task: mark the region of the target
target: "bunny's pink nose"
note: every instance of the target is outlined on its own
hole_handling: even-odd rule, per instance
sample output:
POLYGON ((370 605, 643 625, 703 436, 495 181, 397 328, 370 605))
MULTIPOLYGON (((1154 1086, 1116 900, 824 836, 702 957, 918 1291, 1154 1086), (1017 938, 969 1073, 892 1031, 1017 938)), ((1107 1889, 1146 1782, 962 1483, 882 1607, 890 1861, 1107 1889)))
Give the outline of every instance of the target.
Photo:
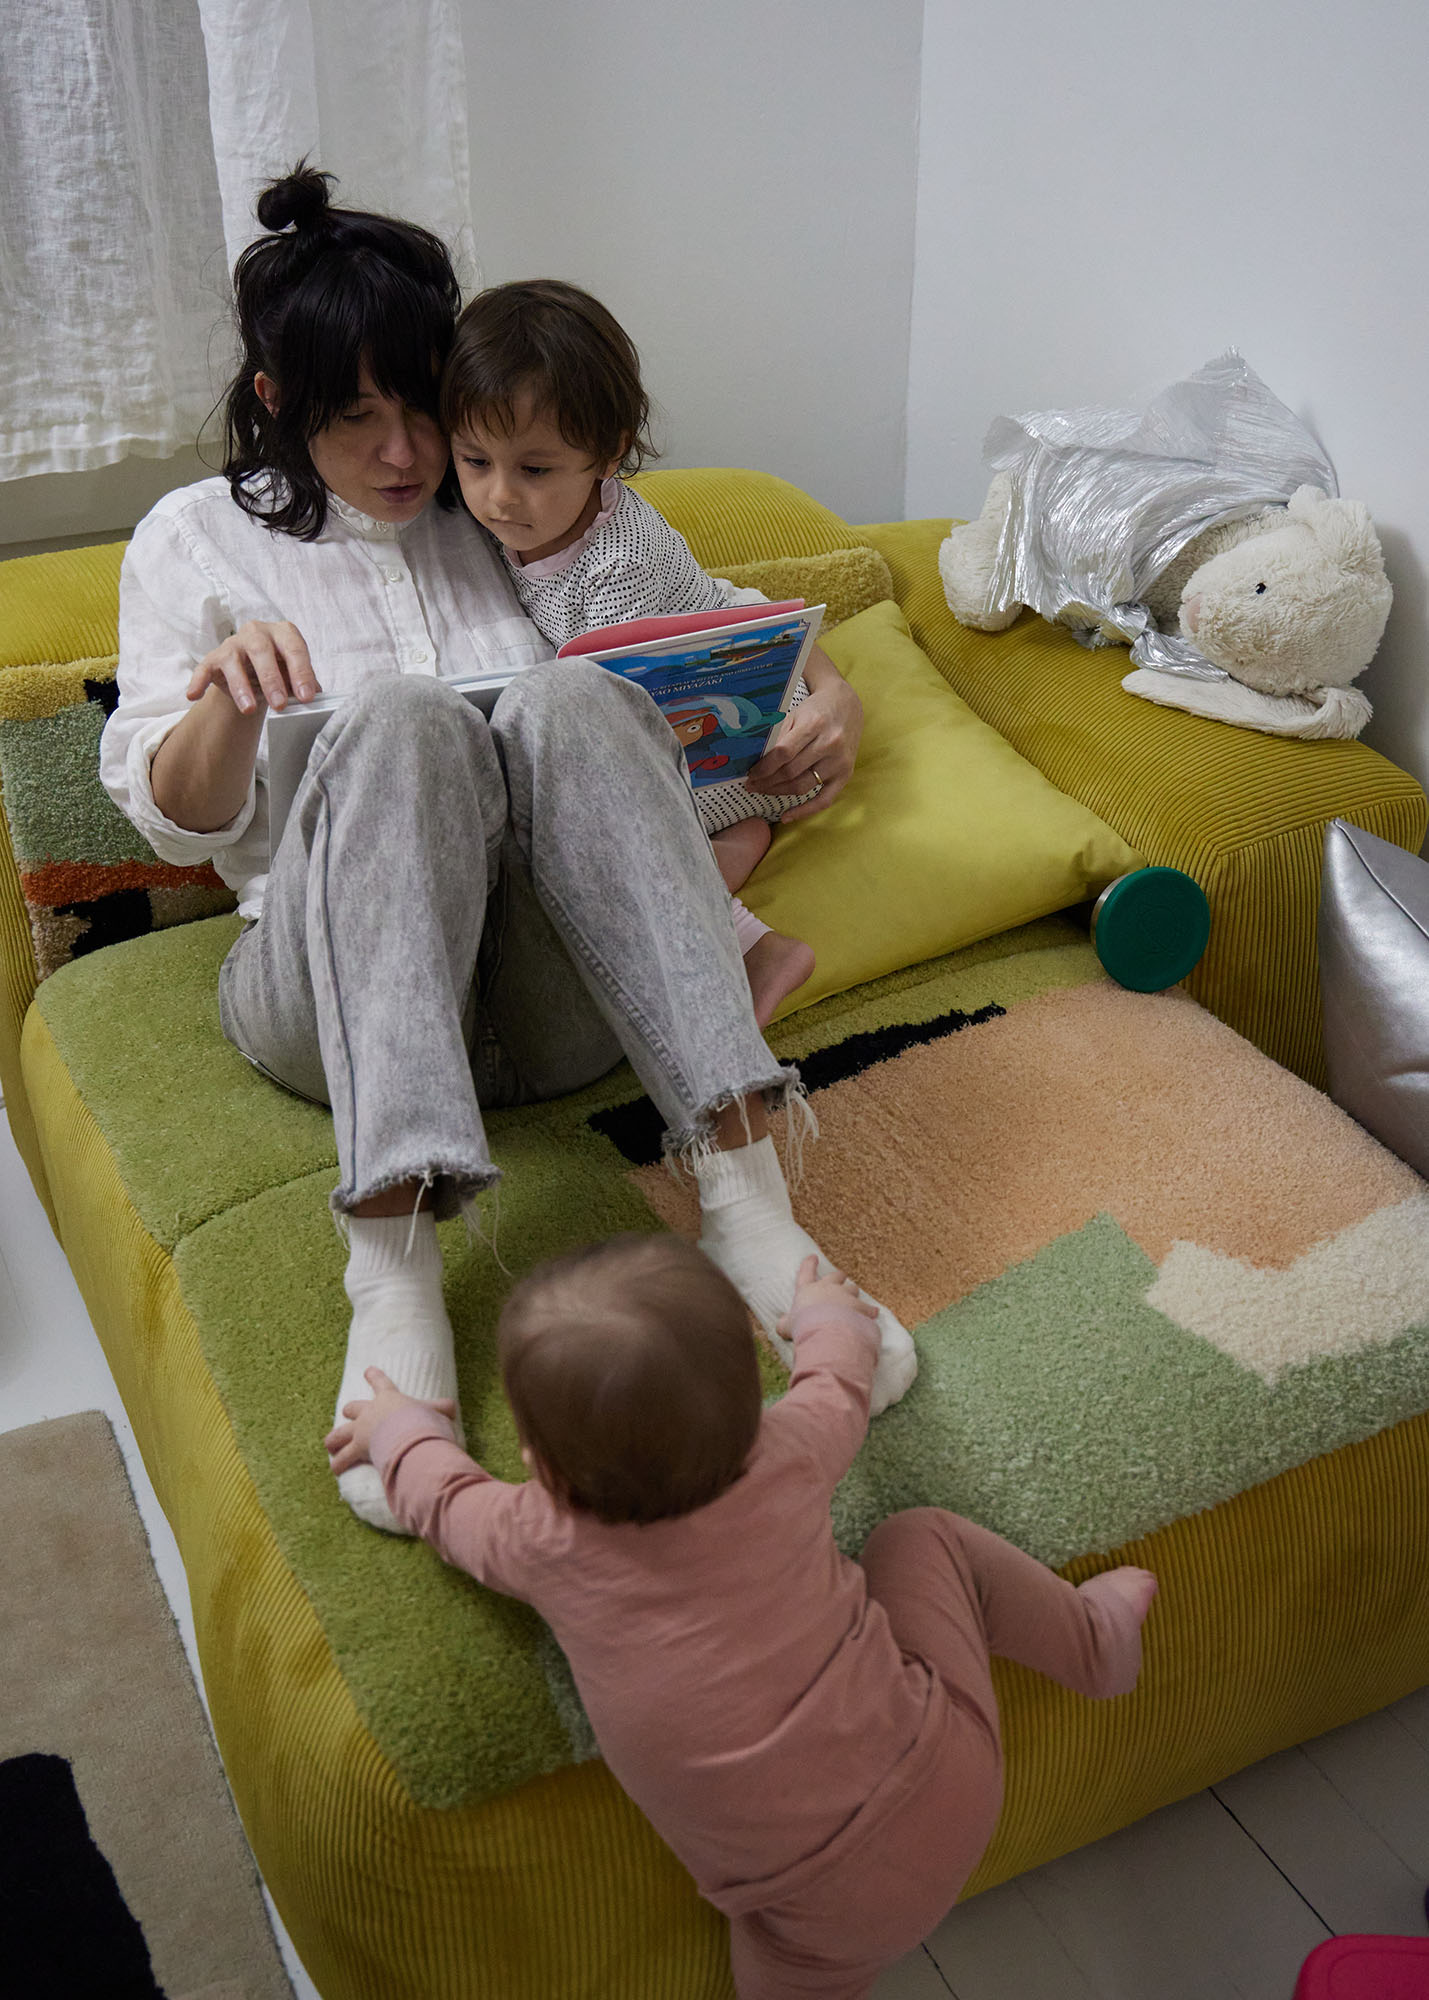
POLYGON ((1197 630, 1201 609, 1201 598, 1198 594, 1183 600, 1181 611, 1181 622, 1184 628, 1193 637, 1197 630))

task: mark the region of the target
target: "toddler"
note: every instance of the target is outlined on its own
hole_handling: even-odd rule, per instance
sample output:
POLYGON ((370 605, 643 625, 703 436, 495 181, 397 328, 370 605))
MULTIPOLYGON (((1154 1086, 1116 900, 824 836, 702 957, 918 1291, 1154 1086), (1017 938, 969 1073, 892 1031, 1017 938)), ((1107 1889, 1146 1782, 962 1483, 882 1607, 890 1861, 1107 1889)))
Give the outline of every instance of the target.
POLYGON ((398 1519, 483 1583, 535 1606, 564 1648, 602 1753, 615 1776, 729 1922, 739 2000, 854 2000, 938 1923, 979 1860, 998 1819, 1003 1772, 989 1654, 1018 1660, 1088 1697, 1123 1695, 1139 1678, 1141 1626, 1157 1587, 1149 1572, 1121 1567, 1075 1587, 992 1533, 935 1507, 891 1515, 872 1533, 857 1563, 836 1549, 828 1502, 864 1438, 879 1342, 873 1312, 850 1281, 805 1259, 782 1330, 796 1351, 789 1393, 765 1411, 744 1301, 700 1251, 672 1236, 625 1236, 540 1267, 512 1290, 499 1324, 502 1375, 532 1479, 515 1486, 489 1476, 457 1446, 443 1406, 410 1400, 372 1368, 373 1400, 350 1403, 326 1443, 335 1473, 371 1461, 398 1519))
MULTIPOLYGON (((599 626, 662 614, 706 611, 765 600, 701 570, 683 537, 618 477, 637 467, 648 448, 648 402, 631 340, 605 308, 584 292, 554 280, 507 284, 479 294, 461 315, 443 379, 441 408, 465 505, 502 548, 521 606, 553 647, 599 626)), ((769 821, 815 798, 823 786, 812 755, 778 743, 756 769, 774 793, 752 793, 742 781, 699 787, 695 801, 731 896, 748 879, 772 839, 769 821)), ((760 1027, 767 1025, 779 1003, 811 975, 815 957, 806 942, 773 932, 735 899, 736 930, 760 1027)), ((816 685, 838 672, 826 655, 808 669, 816 685)))

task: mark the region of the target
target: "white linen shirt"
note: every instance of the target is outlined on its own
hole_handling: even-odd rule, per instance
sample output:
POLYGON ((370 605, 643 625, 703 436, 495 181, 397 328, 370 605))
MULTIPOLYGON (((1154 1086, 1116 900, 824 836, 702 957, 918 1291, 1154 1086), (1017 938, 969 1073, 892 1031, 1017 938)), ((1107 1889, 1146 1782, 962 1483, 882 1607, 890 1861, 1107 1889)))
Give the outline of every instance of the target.
POLYGON ((489 542, 464 511, 429 506, 410 524, 381 523, 330 495, 325 530, 311 543, 268 529, 235 505, 226 480, 217 476, 167 494, 137 526, 123 561, 120 582, 118 705, 105 726, 100 745, 100 775, 105 788, 163 861, 190 866, 211 859, 220 877, 237 892, 242 916, 259 915, 269 865, 264 744, 244 804, 226 827, 198 833, 170 822, 154 802, 149 768, 158 746, 191 709, 184 692, 197 662, 248 620, 291 621, 302 634, 324 693, 351 693, 372 676, 397 672, 453 678, 517 669, 551 658, 551 648, 524 614, 489 542))

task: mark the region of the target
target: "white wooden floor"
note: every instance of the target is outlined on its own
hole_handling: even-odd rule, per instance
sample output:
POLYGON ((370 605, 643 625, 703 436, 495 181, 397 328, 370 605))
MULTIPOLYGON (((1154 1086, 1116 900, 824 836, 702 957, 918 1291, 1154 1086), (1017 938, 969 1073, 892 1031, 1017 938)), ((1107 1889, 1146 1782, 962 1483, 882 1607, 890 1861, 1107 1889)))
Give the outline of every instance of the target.
MULTIPOLYGON (((880 2000, 1126 2000, 1290 2000, 1304 1955, 1329 1934, 1358 1931, 1425 1935, 1424 1890, 1429 1881, 1429 1692, 1428 1688, 1382 1713, 1278 1756, 1206 1792, 958 1908, 920 1951, 889 1971, 875 1989, 880 2000)), ((110 1374, 66 1264, 0 1118, 0 1430, 91 1407, 106 1410, 122 1444, 161 1575, 197 1673, 186 1588, 177 1549, 142 1467, 110 1374)), ((298 2000, 321 2000, 277 1924, 298 2000)))

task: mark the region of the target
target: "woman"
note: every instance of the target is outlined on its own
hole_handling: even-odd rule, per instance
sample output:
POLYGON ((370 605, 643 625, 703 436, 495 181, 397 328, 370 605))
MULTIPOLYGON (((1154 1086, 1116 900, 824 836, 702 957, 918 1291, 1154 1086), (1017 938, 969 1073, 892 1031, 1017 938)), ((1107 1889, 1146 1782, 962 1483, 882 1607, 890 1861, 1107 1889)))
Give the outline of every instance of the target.
MULTIPOLYGON (((459 299, 444 247, 414 225, 330 206, 327 175, 301 167, 259 198, 264 235, 239 258, 234 277, 243 362, 228 394, 226 474, 168 495, 137 528, 121 572, 119 704, 103 735, 100 772, 112 796, 164 860, 213 859, 248 921, 221 971, 220 1012, 225 1035, 268 1075, 332 1107, 341 1175, 331 1202, 348 1231, 351 1328, 337 1407, 366 1391, 363 1370, 377 1364, 409 1395, 454 1398, 455 1370, 434 1225, 496 1180, 478 1108, 549 1097, 588 1083, 626 1055, 667 1124, 666 1147, 694 1171, 703 1210, 702 1244, 773 1333, 811 1241, 793 1221, 765 1107, 798 1091, 757 1030, 722 884, 694 812, 674 736, 643 692, 595 665, 552 661, 472 522, 450 504, 447 445, 436 419, 437 386, 459 299), (320 733, 275 854, 269 856, 260 739, 266 713, 326 691, 347 697, 320 733), (443 681, 502 669, 517 674, 487 721, 443 681)), ((817 758, 830 795, 853 767, 859 704, 841 685, 821 713, 817 758)), ((916 1367, 908 1334, 883 1309, 882 1403, 901 1395, 916 1367)), ((359 1466, 340 1485, 362 1519, 396 1532, 375 1472, 359 1466)))

